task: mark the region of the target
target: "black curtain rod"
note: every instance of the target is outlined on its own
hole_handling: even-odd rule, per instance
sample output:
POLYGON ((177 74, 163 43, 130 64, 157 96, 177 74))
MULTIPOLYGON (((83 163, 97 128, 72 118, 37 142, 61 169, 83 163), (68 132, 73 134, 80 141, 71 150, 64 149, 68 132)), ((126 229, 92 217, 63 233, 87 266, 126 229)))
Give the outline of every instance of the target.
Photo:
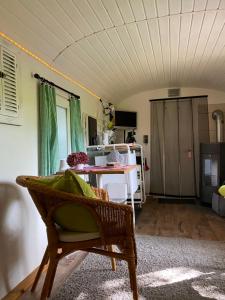
POLYGON ((78 99, 80 99, 80 96, 77 95, 61 87, 50 81, 49 81, 46 79, 40 76, 39 74, 35 73, 34 75, 34 79, 35 78, 41 81, 41 82, 45 82, 65 92, 76 97, 78 99))
POLYGON ((202 95, 198 96, 193 96, 177 97, 164 98, 158 99, 150 99, 149 102, 165 101, 170 100, 180 100, 184 99, 185 101, 185 99, 196 98, 208 97, 208 95, 202 95))

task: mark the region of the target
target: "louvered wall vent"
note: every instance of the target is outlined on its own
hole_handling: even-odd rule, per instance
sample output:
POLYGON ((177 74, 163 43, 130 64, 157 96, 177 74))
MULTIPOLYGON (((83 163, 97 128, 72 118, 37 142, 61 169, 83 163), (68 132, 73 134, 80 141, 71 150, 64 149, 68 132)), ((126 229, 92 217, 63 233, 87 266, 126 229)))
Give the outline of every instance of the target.
POLYGON ((19 107, 17 87, 17 67, 16 56, 10 51, 4 47, 0 47, 0 85, 0 122, 3 123, 19 125, 16 120, 19 116, 19 107))
POLYGON ((172 89, 168 89, 168 97, 179 97, 180 95, 180 89, 178 88, 174 88, 172 89))

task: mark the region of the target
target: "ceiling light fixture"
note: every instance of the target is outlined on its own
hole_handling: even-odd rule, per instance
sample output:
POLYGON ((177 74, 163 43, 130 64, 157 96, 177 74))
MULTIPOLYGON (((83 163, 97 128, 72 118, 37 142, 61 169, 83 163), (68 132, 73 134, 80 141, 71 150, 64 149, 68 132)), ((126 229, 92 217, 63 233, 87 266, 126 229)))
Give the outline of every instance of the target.
POLYGON ((4 33, 2 32, 0 32, 0 36, 18 48, 42 64, 49 69, 65 79, 78 86, 85 91, 91 95, 98 99, 100 99, 100 97, 77 81, 73 79, 67 75, 55 68, 44 60, 35 54, 31 52, 31 51, 24 47, 20 44, 4 33))

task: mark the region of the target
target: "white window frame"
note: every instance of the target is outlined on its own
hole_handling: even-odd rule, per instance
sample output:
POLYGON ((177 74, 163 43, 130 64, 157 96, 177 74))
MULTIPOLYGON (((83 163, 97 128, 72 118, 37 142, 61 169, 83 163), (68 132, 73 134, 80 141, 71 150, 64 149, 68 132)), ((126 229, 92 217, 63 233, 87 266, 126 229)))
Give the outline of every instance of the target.
POLYGON ((67 128, 67 155, 71 153, 71 135, 70 118, 70 108, 68 98, 57 91, 56 94, 56 106, 66 109, 67 128))

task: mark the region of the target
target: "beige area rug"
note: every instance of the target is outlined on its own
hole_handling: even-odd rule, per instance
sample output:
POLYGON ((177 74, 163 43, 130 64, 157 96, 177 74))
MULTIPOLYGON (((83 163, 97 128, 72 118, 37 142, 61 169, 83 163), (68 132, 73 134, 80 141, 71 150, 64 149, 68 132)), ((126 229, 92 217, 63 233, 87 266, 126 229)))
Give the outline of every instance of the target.
MULTIPOLYGON (((138 284, 140 299, 169 299, 173 300, 180 299, 184 300, 197 299, 212 299, 225 300, 225 242, 205 241, 195 240, 180 238, 173 238, 150 236, 137 236, 138 261, 137 274, 138 284)), ((116 272, 111 271, 110 259, 94 254, 89 254, 80 267, 70 276, 52 299, 57 300, 71 300, 75 299, 84 300, 96 300, 110 299, 119 300, 132 299, 132 295, 130 289, 128 275, 128 270, 126 262, 118 261, 116 272)))

